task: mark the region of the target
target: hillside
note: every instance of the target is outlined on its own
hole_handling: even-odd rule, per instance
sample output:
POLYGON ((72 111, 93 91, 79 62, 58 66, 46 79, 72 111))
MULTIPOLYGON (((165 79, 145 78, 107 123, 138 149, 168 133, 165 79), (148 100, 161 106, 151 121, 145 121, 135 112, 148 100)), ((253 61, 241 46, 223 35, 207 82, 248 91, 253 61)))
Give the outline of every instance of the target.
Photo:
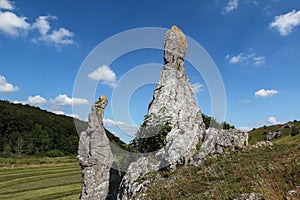
MULTIPOLYGON (((33 107, 28 105, 14 104, 7 101, 0 101, 0 149, 1 155, 9 155, 14 154, 19 155, 23 154, 28 155, 42 155, 55 156, 72 155, 77 154, 78 144, 78 135, 74 123, 74 118, 62 115, 58 115, 41 109, 37 107, 33 107)), ((124 143, 117 137, 108 131, 106 130, 109 139, 117 145, 123 145, 124 143)), ((79 127, 80 131, 85 130, 87 126, 86 122, 75 119, 79 127)))
MULTIPOLYGON (((243 194, 257 193, 262 195, 262 199, 273 199, 271 200, 287 199, 287 192, 293 190, 297 191, 300 185, 300 134, 291 137, 292 128, 284 128, 284 136, 273 141, 274 146, 264 146, 257 148, 250 146, 245 149, 241 149, 226 155, 215 158, 209 158, 199 167, 185 166, 173 172, 162 172, 149 174, 150 183, 149 188, 146 192, 146 199, 234 199, 243 194)), ((259 136, 266 131, 275 131, 285 125, 276 125, 274 126, 264 127, 251 131, 249 134, 251 143, 255 143, 263 137, 259 136)), ((300 199, 300 191, 298 190, 291 199, 300 199)), ((299 122, 289 122, 299 129, 299 122)))
POLYGON ((300 127, 300 121, 295 120, 292 122, 288 122, 284 124, 278 124, 270 126, 265 126, 255 129, 255 128, 249 132, 249 142, 250 144, 254 144, 258 141, 260 141, 264 140, 267 134, 271 132, 279 131, 283 134, 279 139, 275 141, 276 143, 280 142, 285 139, 293 133, 295 134, 299 133, 300 127))

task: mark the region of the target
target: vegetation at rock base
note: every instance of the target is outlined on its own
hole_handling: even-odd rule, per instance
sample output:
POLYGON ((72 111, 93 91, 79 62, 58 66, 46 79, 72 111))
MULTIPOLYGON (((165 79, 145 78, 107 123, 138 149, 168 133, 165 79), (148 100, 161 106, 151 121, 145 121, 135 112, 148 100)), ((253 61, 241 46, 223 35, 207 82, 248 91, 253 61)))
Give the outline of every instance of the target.
POLYGON ((204 121, 205 127, 207 130, 210 126, 211 127, 219 129, 232 129, 230 128, 234 129, 235 127, 226 122, 219 123, 214 117, 211 117, 207 115, 202 113, 203 123, 204 121))
POLYGON ((265 199, 276 200, 285 199, 287 192, 294 189, 300 185, 300 134, 295 136, 287 135, 283 138, 276 139, 274 146, 255 148, 249 148, 245 150, 239 150, 226 155, 215 158, 208 158, 201 167, 186 166, 168 174, 155 179, 158 175, 153 176, 147 192, 147 198, 156 199, 233 199, 244 193, 248 194, 254 192, 261 194, 265 199))
MULTIPOLYGON (((52 157, 77 154, 78 144, 78 134, 74 122, 75 119, 80 133, 87 128, 87 122, 82 121, 63 115, 59 115, 40 109, 40 108, 27 105, 9 103, 8 101, 0 101, 0 156, 21 155, 27 155, 48 156, 52 157)), ((121 146, 125 144, 117 137, 106 130, 107 135, 110 140, 117 145, 121 146)))

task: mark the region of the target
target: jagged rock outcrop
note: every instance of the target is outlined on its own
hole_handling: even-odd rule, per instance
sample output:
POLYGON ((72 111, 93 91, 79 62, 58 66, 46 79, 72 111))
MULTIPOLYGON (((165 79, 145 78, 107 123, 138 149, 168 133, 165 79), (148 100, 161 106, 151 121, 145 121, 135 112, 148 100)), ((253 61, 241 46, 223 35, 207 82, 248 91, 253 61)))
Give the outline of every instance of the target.
POLYGON ((193 161, 191 161, 191 164, 198 166, 204 161, 206 156, 210 154, 224 154, 224 151, 227 149, 231 150, 235 150, 235 148, 242 148, 246 146, 248 146, 248 134, 245 132, 235 129, 224 130, 220 130, 215 128, 210 128, 205 131, 205 134, 203 142, 200 148, 200 149, 199 153, 195 156, 193 161))
POLYGON ((110 146, 110 142, 106 135, 105 130, 103 126, 103 119, 104 109, 107 104, 107 100, 105 96, 101 96, 98 101, 96 101, 92 107, 92 111, 89 114, 88 128, 80 134, 80 137, 78 153, 78 158, 80 165, 82 169, 82 189, 80 199, 84 200, 101 199, 106 199, 109 192, 110 169, 113 161, 113 157, 110 146))
POLYGON ((185 72, 184 58, 187 46, 187 41, 182 31, 174 25, 166 34, 164 42, 164 57, 165 63, 161 72, 160 77, 155 90, 152 102, 149 105, 148 114, 149 118, 146 126, 153 127, 160 124, 154 124, 158 121, 168 121, 172 129, 167 135, 165 141, 165 146, 150 156, 140 158, 135 162, 130 164, 129 168, 120 185, 120 190, 119 199, 131 199, 142 186, 138 183, 138 179, 142 176, 153 170, 157 170, 167 166, 170 169, 174 169, 179 165, 186 163, 191 159, 196 150, 196 146, 202 139, 205 128, 200 110, 196 103, 193 88, 185 72))
POLYGON ((267 141, 271 141, 278 138, 282 136, 284 134, 280 131, 276 131, 274 132, 270 132, 266 135, 265 140, 267 141))

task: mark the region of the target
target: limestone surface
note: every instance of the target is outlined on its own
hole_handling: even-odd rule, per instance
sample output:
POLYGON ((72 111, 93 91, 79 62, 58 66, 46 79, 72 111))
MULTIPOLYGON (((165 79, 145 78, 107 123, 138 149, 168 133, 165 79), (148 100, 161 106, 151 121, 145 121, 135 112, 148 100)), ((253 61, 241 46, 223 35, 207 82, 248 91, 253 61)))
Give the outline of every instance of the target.
POLYGON ((109 191, 110 170, 113 160, 113 156, 111 151, 109 139, 107 138, 105 130, 103 126, 103 119, 104 109, 107 104, 107 99, 103 96, 101 96, 98 101, 96 101, 92 107, 92 111, 89 115, 88 128, 80 134, 80 138, 78 152, 78 158, 80 165, 82 169, 82 189, 80 199, 84 200, 99 199, 106 199, 109 191))

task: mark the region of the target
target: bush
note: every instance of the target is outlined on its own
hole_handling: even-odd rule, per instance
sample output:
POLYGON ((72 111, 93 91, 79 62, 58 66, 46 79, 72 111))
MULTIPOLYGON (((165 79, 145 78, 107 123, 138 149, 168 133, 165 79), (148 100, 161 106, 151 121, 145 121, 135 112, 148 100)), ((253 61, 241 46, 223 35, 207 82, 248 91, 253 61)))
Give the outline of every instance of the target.
POLYGON ((295 135, 299 134, 299 130, 297 128, 293 127, 292 126, 291 136, 295 136, 295 135))
POLYGON ((61 157, 65 156, 63 152, 59 150, 51 150, 49 151, 45 154, 49 157, 61 157))

